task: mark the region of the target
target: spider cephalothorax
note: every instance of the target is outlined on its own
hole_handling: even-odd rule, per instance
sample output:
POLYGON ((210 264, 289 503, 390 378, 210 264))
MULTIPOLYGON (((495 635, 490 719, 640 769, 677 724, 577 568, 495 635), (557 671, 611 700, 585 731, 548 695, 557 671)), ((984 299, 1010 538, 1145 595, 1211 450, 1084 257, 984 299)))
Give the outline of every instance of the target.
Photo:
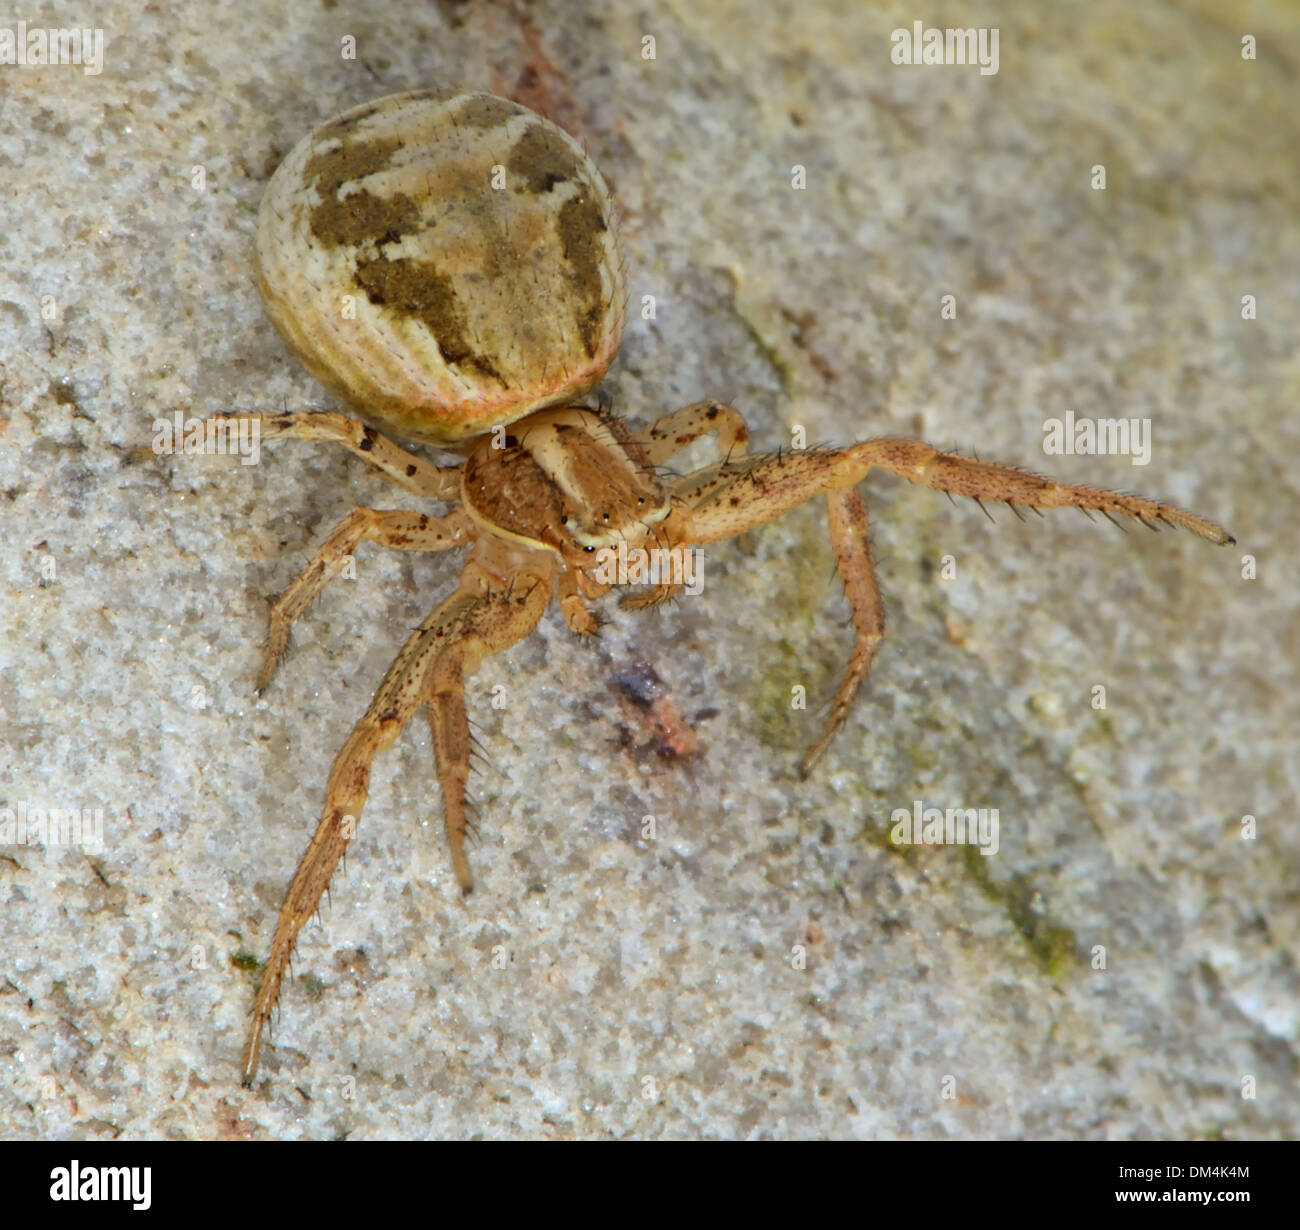
MULTIPOLYGON (((943 491, 1039 510, 1070 506, 1183 527, 1219 545, 1233 540, 1219 525, 1154 500, 1057 482, 1020 470, 941 451, 914 439, 883 438, 839 448, 749 455, 746 423, 732 407, 712 400, 683 407, 638 430, 581 402, 615 354, 623 321, 623 275, 608 192, 596 169, 568 135, 520 105, 483 95, 421 91, 371 102, 325 124, 296 147, 273 178, 262 204, 258 240, 259 283, 271 317, 306 364, 372 423, 414 440, 457 449, 463 463, 440 468, 361 422, 332 412, 252 415, 261 436, 331 440, 363 458, 400 487, 448 507, 441 515, 360 508, 346 518, 273 606, 258 690, 270 683, 292 624, 365 539, 400 550, 467 550, 458 585, 408 639, 332 766, 320 820, 283 903, 244 1053, 243 1079, 254 1079, 262 1037, 298 935, 321 899, 365 805, 373 759, 422 707, 429 720, 453 866, 463 891, 473 884, 464 849, 471 742, 463 684, 484 658, 526 638, 555 597, 570 628, 585 636, 598 631, 590 603, 625 580, 608 567, 615 548, 679 552, 744 533, 819 495, 825 496, 834 561, 850 604, 856 640, 824 729, 801 763, 807 774, 843 724, 885 629, 868 542, 866 507, 854 486, 874 467, 943 491), (673 455, 706 435, 716 436, 721 460, 683 477, 664 476, 673 455)), ((664 601, 681 588, 682 578, 669 570, 654 585, 624 593, 623 606, 640 607, 664 601)))
POLYGON ((464 507, 480 525, 530 545, 552 549, 574 568, 588 569, 593 562, 583 557, 623 541, 635 546, 670 514, 671 499, 646 450, 621 421, 606 412, 580 408, 538 411, 515 425, 499 444, 493 435, 480 439, 465 461, 461 498, 464 507))

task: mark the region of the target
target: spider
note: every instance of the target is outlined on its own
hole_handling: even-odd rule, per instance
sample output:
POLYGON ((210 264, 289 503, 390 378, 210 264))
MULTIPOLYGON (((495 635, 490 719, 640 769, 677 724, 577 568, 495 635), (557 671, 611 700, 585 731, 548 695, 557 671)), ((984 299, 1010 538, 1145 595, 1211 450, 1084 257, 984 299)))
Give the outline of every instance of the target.
MULTIPOLYGON (((641 550, 666 560, 759 527, 818 496, 824 498, 836 571, 844 584, 856 635, 823 730, 800 763, 806 777, 842 727, 885 633, 884 613, 868 542, 868 512, 856 485, 874 468, 947 493, 1035 510, 1071 507, 1185 528, 1217 545, 1235 541, 1220 525, 1152 499, 1059 482, 1019 469, 942 451, 916 439, 877 438, 837 448, 750 454, 746 422, 734 407, 718 400, 697 401, 636 429, 604 408, 582 403, 613 357, 623 320, 622 270, 606 188, 569 135, 517 104, 483 95, 418 90, 356 108, 310 134, 277 171, 263 201, 258 240, 259 282, 271 318, 309 368, 364 413, 369 423, 331 411, 214 416, 214 426, 250 418, 262 437, 331 441, 357 455, 398 487, 444 506, 440 514, 358 507, 336 527, 304 570, 273 603, 257 691, 266 690, 287 647, 289 629, 365 540, 398 550, 465 552, 458 583, 409 637, 332 764, 318 826, 288 888, 255 1004, 241 1066, 245 1085, 255 1079, 261 1044, 300 930, 316 910, 365 808, 373 762, 423 707, 429 723, 453 869, 464 894, 474 885, 465 850, 471 744, 464 683, 483 661, 530 636, 554 599, 568 628, 583 638, 598 635, 599 621, 590 604, 629 581, 610 564, 641 550), (715 437, 720 459, 680 478, 665 472, 674 455, 706 435, 715 437), (512 276, 491 245, 529 230, 519 219, 531 219, 528 277, 512 276), (461 454, 459 464, 438 465, 389 438, 374 426, 461 454), (497 274, 490 297, 479 280, 462 276, 476 242, 497 274), (332 296, 347 291, 356 295, 356 313, 339 315, 332 296), (489 168, 507 171, 499 199, 485 186, 489 168), (391 393, 414 369, 423 386, 391 393), (550 335, 536 322, 541 294, 550 335), (545 374, 529 373, 543 347, 545 374), (508 232, 500 226, 500 210, 513 211, 508 232)), ((621 597, 623 608, 647 608, 672 598, 688 580, 681 568, 621 597)))

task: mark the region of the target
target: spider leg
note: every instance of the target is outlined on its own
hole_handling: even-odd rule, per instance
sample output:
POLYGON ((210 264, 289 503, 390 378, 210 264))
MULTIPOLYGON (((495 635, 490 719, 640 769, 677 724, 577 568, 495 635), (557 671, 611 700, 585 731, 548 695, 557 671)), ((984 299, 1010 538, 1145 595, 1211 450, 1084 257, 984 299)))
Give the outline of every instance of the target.
POLYGON ((279 997, 280 986, 301 928, 312 917, 350 840, 368 794, 370 768, 378 751, 392 743, 423 701, 426 678, 441 648, 458 635, 478 597, 482 582, 468 570, 460 588, 442 604, 413 633, 383 679, 369 707, 334 760, 329 777, 323 811, 314 834, 300 862, 282 904, 270 953, 256 999, 243 1057, 243 1082, 250 1085, 256 1072, 263 1030, 279 997))
POLYGON ((486 656, 503 651, 532 633, 549 603, 553 577, 527 574, 517 577, 508 589, 494 589, 483 596, 465 615, 456 634, 439 649, 424 683, 424 696, 443 802, 444 820, 455 874, 464 894, 472 891, 473 879, 463 847, 467 829, 466 794, 472 743, 464 697, 464 679, 475 671, 486 656))
POLYGON ((632 437, 632 441, 643 449, 651 464, 660 465, 688 445, 706 434, 712 433, 717 436, 719 449, 724 458, 745 456, 747 451, 748 428, 741 414, 725 402, 710 400, 692 404, 664 415, 632 437))
POLYGON ((363 540, 369 540, 390 548, 423 551, 440 551, 468 545, 475 537, 473 522, 466 512, 458 508, 446 517, 436 518, 412 511, 358 508, 346 517, 333 531, 308 565, 271 605, 266 643, 256 685, 259 695, 267 688, 286 649, 289 629, 326 585, 335 577, 363 540))
POLYGON ((337 413, 313 412, 275 413, 262 412, 247 414, 221 414, 212 416, 209 422, 226 423, 250 419, 258 423, 261 438, 293 437, 302 439, 331 441, 349 450, 376 468, 397 485, 418 495, 445 501, 458 500, 460 489, 460 466, 439 467, 421 457, 409 452, 359 420, 337 413))
POLYGON ((844 448, 761 455, 712 466, 683 479, 673 490, 695 506, 675 511, 677 533, 696 544, 726 538, 782 515, 818 493, 853 486, 873 467, 883 468, 906 480, 955 494, 1000 501, 1038 510, 1070 506, 1181 526, 1218 545, 1236 542, 1227 531, 1213 522, 1158 501, 1097 488, 1069 485, 1014 467, 989 463, 942 451, 915 439, 879 438, 844 448))
POLYGON ((662 584, 649 587, 641 591, 622 595, 619 600, 620 607, 634 611, 648 609, 663 604, 675 597, 681 586, 674 584, 662 584))
POLYGON ((642 590, 623 594, 619 600, 620 607, 633 611, 653 608, 675 599, 683 588, 694 581, 694 564, 688 549, 680 544, 675 548, 668 546, 669 539, 656 539, 656 545, 667 553, 662 558, 669 562, 660 565, 661 570, 666 570, 667 579, 661 579, 642 590))
POLYGON ((671 534, 663 533, 659 527, 655 527, 646 541, 661 553, 658 579, 642 590, 623 594, 619 600, 620 607, 630 610, 644 610, 660 605, 674 599, 685 585, 692 583, 693 575, 693 563, 688 550, 683 551, 683 544, 675 542, 671 534))
POLYGON ((580 581, 582 574, 566 568, 559 573, 556 585, 561 611, 570 629, 581 636, 593 636, 598 633, 600 624, 596 615, 586 606, 583 595, 580 591, 580 581))
POLYGON ((607 593, 612 586, 608 582, 598 581, 584 572, 579 571, 575 573, 578 589, 582 596, 591 601, 595 601, 607 593))
POLYGON ((962 495, 1042 509, 1069 507, 1130 516, 1145 524, 1159 522, 1182 527, 1220 546, 1235 542, 1234 538, 1214 522, 1159 501, 1092 487, 1065 484, 1019 468, 985 462, 939 450, 916 440, 888 438, 864 442, 846 450, 856 466, 884 468, 907 480, 962 495))
POLYGON ((844 580, 857 634, 852 660, 835 698, 826 730, 805 756, 801 766, 805 774, 814 766, 843 722, 884 632, 883 609, 872 569, 866 536, 867 512, 852 488, 874 466, 948 493, 1000 501, 1037 510, 1070 506, 1133 517, 1154 528, 1158 522, 1181 526, 1218 545, 1235 542, 1225 529, 1203 518, 1157 501, 1090 487, 1066 485, 1017 468, 984 462, 942 451, 915 440, 887 438, 858 443, 847 448, 749 456, 707 467, 676 482, 672 489, 676 506, 661 528, 673 542, 705 543, 731 537, 778 517, 819 493, 827 493, 837 570, 844 580))
MULTIPOLYGON (((723 464, 748 455, 749 428, 740 413, 727 403, 715 400, 708 400, 692 404, 662 416, 632 438, 632 442, 640 446, 651 464, 661 465, 685 447, 707 434, 715 434, 723 464)), ((620 605, 633 609, 656 605, 672 596, 673 590, 622 598, 620 605)), ((741 533, 737 544, 744 554, 752 555, 756 548, 751 534, 741 533)))
POLYGON ((885 630, 884 610, 874 570, 868 538, 868 519, 866 505, 853 487, 827 492, 828 520, 837 570, 844 584, 856 633, 854 646, 848 667, 836 693, 826 725, 821 736, 805 755, 801 763, 801 774, 806 777, 827 749, 847 717, 857 692, 868 671, 885 630))

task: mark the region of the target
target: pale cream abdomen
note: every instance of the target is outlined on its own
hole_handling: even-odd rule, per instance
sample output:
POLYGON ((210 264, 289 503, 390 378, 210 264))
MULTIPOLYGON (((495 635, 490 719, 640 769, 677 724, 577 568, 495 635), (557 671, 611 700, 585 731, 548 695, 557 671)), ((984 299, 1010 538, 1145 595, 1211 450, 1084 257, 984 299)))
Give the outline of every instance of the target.
POLYGON ((546 406, 569 403, 599 382, 616 353, 623 324, 625 289, 612 205, 603 178, 570 135, 522 106, 490 95, 419 91, 366 103, 320 126, 295 147, 276 171, 262 201, 257 240, 258 279, 269 317, 310 371, 375 426, 412 440, 452 445, 546 406))

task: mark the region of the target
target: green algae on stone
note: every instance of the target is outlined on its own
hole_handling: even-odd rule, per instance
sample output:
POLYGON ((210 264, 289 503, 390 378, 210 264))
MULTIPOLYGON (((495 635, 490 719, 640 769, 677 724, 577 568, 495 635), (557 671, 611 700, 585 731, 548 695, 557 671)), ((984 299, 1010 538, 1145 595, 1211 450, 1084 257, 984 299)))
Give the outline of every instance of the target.
POLYGON ((266 963, 255 954, 246 950, 242 950, 229 958, 232 966, 248 974, 260 976, 266 963))
POLYGON ((328 985, 313 973, 307 972, 301 979, 301 985, 311 999, 318 999, 325 991, 328 985))
POLYGON ((963 846, 962 855, 966 869, 989 900, 1001 906, 1010 920, 1025 940, 1037 966, 1051 978, 1061 977, 1074 961, 1078 943, 1075 932, 1035 909, 1033 904, 1038 892, 1026 876, 1017 872, 1004 884, 997 883, 988 867, 988 862, 975 846, 963 846))

